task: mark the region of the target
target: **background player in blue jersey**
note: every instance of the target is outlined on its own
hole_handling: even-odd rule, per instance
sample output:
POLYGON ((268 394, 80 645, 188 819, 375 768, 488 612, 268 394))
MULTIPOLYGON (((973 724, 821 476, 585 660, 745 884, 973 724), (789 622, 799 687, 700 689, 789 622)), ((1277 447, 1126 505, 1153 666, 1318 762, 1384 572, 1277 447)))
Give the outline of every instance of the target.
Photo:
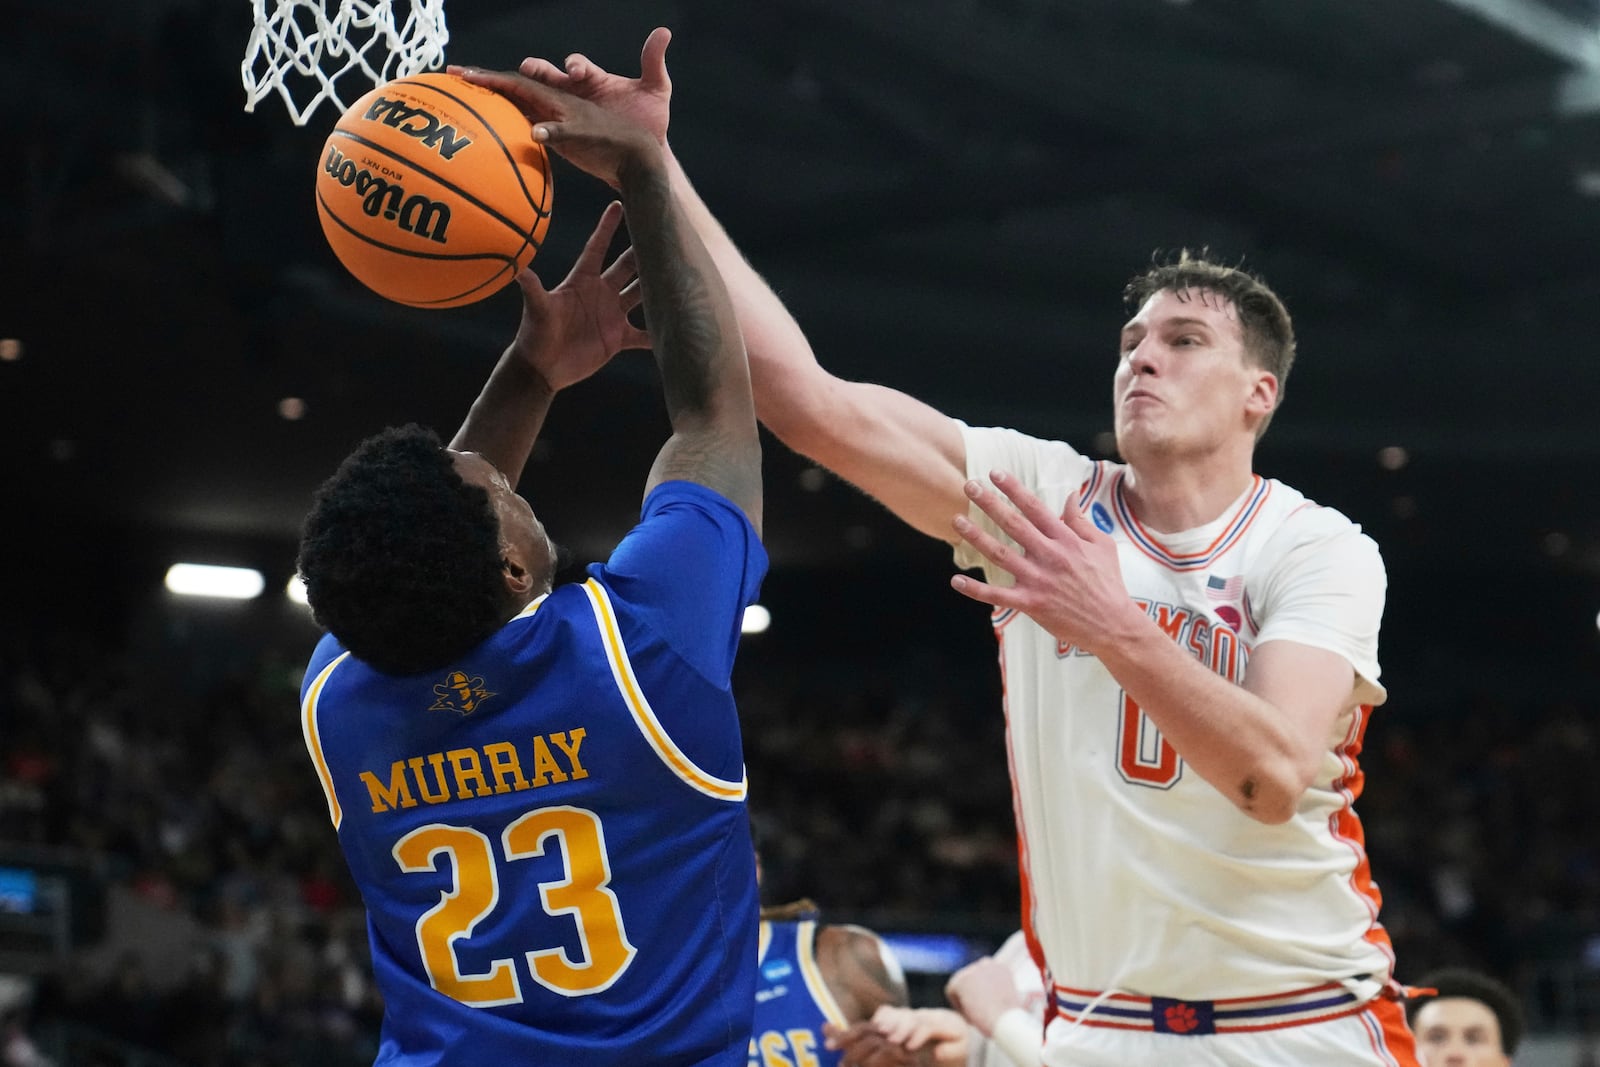
POLYGON ((844 1027, 868 1021, 881 1006, 903 1007, 910 1003, 903 973, 892 952, 877 935, 861 926, 819 923, 817 906, 805 900, 762 909, 754 1023, 749 1050, 749 1067, 833 1067, 841 1061, 841 1050, 828 1047, 824 1026, 844 1027))
POLYGON ((587 103, 528 82, 517 95, 542 141, 620 191, 634 249, 600 269, 620 212, 610 207, 567 281, 550 293, 525 273, 523 323, 449 446, 418 426, 388 431, 363 443, 321 489, 306 521, 299 564, 316 617, 330 632, 314 652, 302 691, 302 729, 344 853, 367 906, 373 965, 386 1005, 378 1064, 460 1063, 741 1065, 747 1057, 759 920, 740 736, 728 684, 742 616, 764 573, 758 438, 742 344, 722 282, 690 227, 680 222, 655 138, 587 103), (551 540, 514 486, 554 394, 646 338, 626 318, 642 297, 673 431, 649 472, 641 521, 586 581, 554 588, 551 540))

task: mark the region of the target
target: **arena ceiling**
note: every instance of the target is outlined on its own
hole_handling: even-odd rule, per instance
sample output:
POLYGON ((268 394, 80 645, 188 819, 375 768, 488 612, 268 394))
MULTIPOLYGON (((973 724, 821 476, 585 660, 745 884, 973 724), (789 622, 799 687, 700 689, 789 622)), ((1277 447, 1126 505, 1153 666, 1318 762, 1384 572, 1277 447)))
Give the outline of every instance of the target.
MULTIPOLYGON (((1597 308, 1600 293, 1600 15, 1593 0, 654 0, 447 0, 451 60, 497 66, 580 48, 616 69, 636 70, 638 47, 652 25, 673 26, 674 144, 708 201, 793 308, 832 370, 901 386, 972 422, 999 422, 1093 446, 1107 428, 1120 285, 1159 251, 1202 246, 1262 271, 1296 312, 1302 355, 1260 465, 1360 519, 1382 540, 1393 566, 1543 567, 1583 582, 1600 573, 1597 308)), ((299 130, 274 99, 246 115, 238 69, 250 23, 247 0, 30 0, 5 31, 0 336, 21 339, 22 359, 0 362, 0 427, 17 529, 46 536, 54 523, 84 520, 277 543, 291 540, 312 489, 361 435, 411 419, 451 430, 517 320, 509 292, 471 309, 422 312, 387 304, 353 283, 324 246, 311 203, 312 166, 335 113, 326 107, 299 130), (305 402, 300 420, 279 417, 284 397, 305 402)), ((664 422, 647 356, 622 360, 560 402, 523 488, 579 551, 599 551, 627 525, 664 422)), ((913 544, 874 508, 773 445, 768 451, 770 539, 778 564, 859 565, 913 544)), ((537 267, 550 282, 565 271, 604 194, 570 169, 558 174, 554 225, 537 267)))

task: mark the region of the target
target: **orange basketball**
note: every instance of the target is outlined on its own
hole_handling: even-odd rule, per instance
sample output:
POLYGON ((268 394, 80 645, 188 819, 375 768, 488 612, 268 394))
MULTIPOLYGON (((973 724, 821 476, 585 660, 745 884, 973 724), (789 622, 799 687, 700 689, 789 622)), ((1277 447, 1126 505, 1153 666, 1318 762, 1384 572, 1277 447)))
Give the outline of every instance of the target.
POLYGON ((316 203, 323 230, 335 254, 356 278, 383 297, 416 307, 451 307, 478 301, 503 288, 535 256, 549 224, 552 193, 548 156, 543 146, 532 140, 529 120, 509 101, 495 92, 443 73, 424 73, 387 82, 361 98, 344 113, 325 143, 316 178, 316 203))

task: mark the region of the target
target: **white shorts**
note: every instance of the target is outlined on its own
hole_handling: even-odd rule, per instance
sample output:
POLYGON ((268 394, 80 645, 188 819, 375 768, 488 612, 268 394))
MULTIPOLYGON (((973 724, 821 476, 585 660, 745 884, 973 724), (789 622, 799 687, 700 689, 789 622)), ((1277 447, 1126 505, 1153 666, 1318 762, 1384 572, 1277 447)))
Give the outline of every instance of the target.
POLYGON ((1049 1067, 1208 1067, 1283 1067, 1287 1065, 1315 1065, 1319 1067, 1418 1067, 1414 1041, 1400 1003, 1380 996, 1356 1013, 1328 1020, 1254 1031, 1192 1035, 1087 1024, 1074 1026, 1070 1020, 1059 1017, 1049 1023, 1042 1060, 1049 1067))

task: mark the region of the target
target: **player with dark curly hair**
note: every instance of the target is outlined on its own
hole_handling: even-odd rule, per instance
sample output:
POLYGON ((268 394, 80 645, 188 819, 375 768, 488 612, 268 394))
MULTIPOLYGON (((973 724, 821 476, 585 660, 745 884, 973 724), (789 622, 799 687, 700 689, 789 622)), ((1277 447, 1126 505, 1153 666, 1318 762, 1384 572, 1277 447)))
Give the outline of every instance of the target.
MULTIPOLYGON (((363 442, 320 489, 304 527, 299 564, 318 623, 335 634, 355 656, 387 674, 413 674, 452 662, 506 622, 509 596, 504 584, 499 521, 485 488, 465 481, 435 432, 414 424, 387 430, 363 442)), ((538 561, 540 585, 549 586, 552 568, 548 552, 538 561)))
POLYGON ((1509 1067, 1524 1031, 1524 1016, 1516 995, 1504 984, 1484 974, 1465 968, 1442 968, 1425 976, 1417 986, 1432 992, 1412 997, 1407 1003, 1408 1018, 1417 1038, 1419 1059, 1423 1067, 1509 1067))
POLYGON ((316 617, 329 631, 313 655, 302 691, 302 729, 344 854, 367 907, 374 972, 386 1005, 379 1064, 533 1063, 743 1065, 751 1030, 759 922, 742 748, 729 682, 743 614, 764 576, 759 442, 742 340, 718 271, 673 202, 663 152, 644 130, 564 93, 538 88, 520 101, 534 119, 534 137, 619 190, 566 281, 548 293, 530 271, 518 277, 525 301, 521 325, 449 446, 418 425, 388 430, 362 443, 320 490, 305 525, 299 564, 316 617), (553 588, 554 549, 530 506, 513 490, 555 393, 593 373, 621 348, 653 346, 672 430, 647 479, 641 521, 584 581, 553 588), (604 253, 625 210, 633 247, 604 268, 604 253), (627 318, 643 302, 649 336, 627 318))

